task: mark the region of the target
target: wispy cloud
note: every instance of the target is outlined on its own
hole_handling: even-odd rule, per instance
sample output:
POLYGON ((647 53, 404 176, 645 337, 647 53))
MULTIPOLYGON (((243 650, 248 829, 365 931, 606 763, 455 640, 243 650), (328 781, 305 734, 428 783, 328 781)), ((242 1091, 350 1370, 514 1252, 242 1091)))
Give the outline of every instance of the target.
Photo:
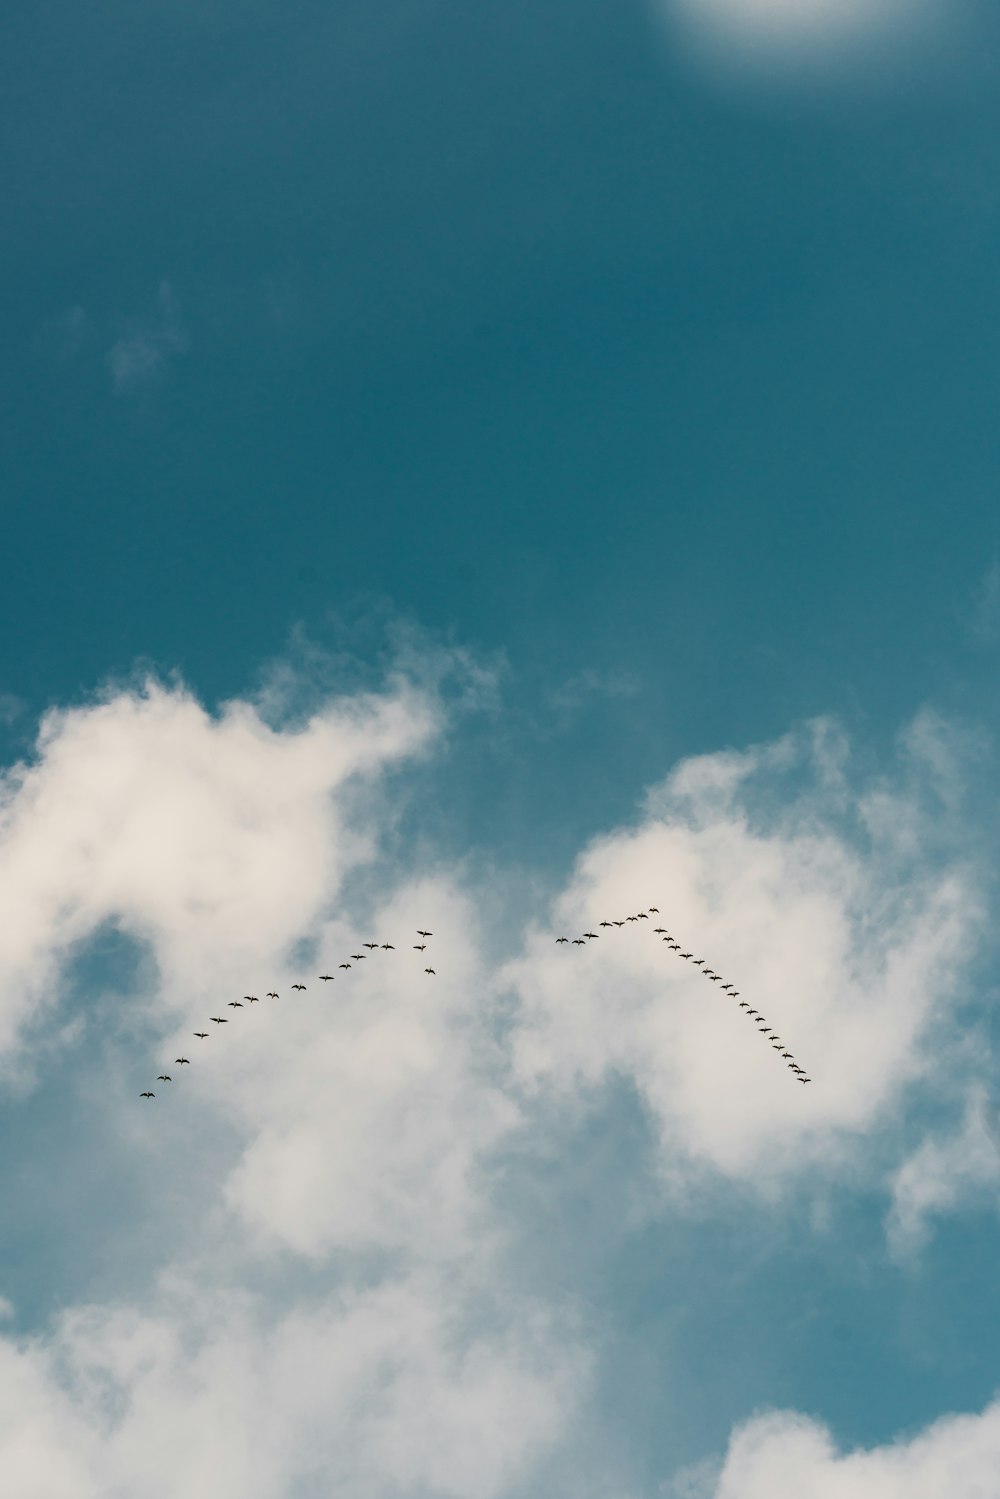
POLYGON ((168 358, 184 352, 189 347, 189 336, 181 324, 177 303, 169 282, 165 280, 160 284, 154 311, 127 320, 120 335, 108 351, 107 360, 116 394, 128 393, 159 375, 168 358))
POLYGON ((785 56, 798 60, 837 57, 863 43, 898 33, 910 23, 926 21, 934 12, 934 0, 658 0, 661 15, 689 40, 718 55, 763 60, 785 56))

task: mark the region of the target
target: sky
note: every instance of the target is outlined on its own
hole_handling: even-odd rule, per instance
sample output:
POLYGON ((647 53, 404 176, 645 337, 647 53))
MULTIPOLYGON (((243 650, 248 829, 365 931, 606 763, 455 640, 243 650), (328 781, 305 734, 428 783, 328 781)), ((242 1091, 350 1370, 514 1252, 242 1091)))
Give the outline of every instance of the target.
POLYGON ((997 886, 1000 582, 997 446, 1000 15, 983 0, 324 0, 40 1, 3 17, 0 148, 7 210, 0 295, 4 497, 0 581, 0 1471, 12 1499, 937 1499, 1000 1499, 1000 1002, 997 886), (807 1070, 803 1087, 723 980, 807 1070))

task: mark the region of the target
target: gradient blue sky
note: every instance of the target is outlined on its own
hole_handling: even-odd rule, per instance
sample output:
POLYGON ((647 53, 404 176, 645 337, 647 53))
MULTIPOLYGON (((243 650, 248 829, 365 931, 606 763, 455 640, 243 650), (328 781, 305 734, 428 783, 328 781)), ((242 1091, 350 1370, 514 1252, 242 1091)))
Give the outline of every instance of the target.
MULTIPOLYGON (((5 15, 0 60, 5 233, 0 370, 4 423, 0 726, 10 939, 1 946, 1 1295, 11 1302, 0 1387, 38 1390, 0 1426, 24 1499, 149 1496, 525 1499, 921 1499, 946 1446, 952 1496, 1000 1495, 997 1088, 994 1059, 1000 518, 997 436, 1000 14, 987 4, 903 0, 832 35, 825 0, 757 0, 745 30, 725 0, 292 0, 38 2, 5 15), (256 871, 276 840, 281 896, 256 872, 243 892, 248 960, 293 978, 361 928, 430 903, 456 942, 457 989, 420 1043, 450 1078, 423 1153, 406 1149, 411 1114, 376 1147, 362 1130, 350 1187, 311 1179, 285 1202, 277 1137, 328 1157, 343 1121, 290 1116, 315 1079, 281 1051, 282 1092, 253 1123, 254 1066, 135 1125, 133 1103, 161 1039, 167 1048, 242 952, 220 872, 237 829, 256 871), (272 1354, 231 1341, 248 1303, 272 1330, 364 1294, 412 1326, 418 1387, 456 1276, 471 1289, 459 1336, 501 1370, 468 1410, 450 1385, 427 1453, 420 1404, 356 1412, 318 1351, 313 1398, 350 1455, 294 1459, 312 1439, 290 1403, 272 1458, 244 1470, 251 1407, 182 1475, 143 1472, 144 1440, 170 1447, 200 1398, 183 1360, 157 1383, 165 1326, 202 1326, 177 1287, 204 1281, 203 1242, 225 1253, 216 1369, 263 1365, 272 1354), (672 1072, 684 1045, 658 1029, 659 981, 624 964, 587 998, 551 968, 554 931, 616 897, 665 903, 762 987, 788 973, 788 1012, 814 1049, 813 1121, 791 1132, 733 1062, 720 1091, 721 1135, 672 1072), (435 1196, 440 1145, 478 1118, 482 1065, 518 1122, 471 1125, 469 1208, 435 1196), (65 1369, 81 1345, 117 1391, 97 1437, 88 1377, 65 1369), (855 1467, 808 1448, 821 1422, 838 1450, 873 1449, 855 1467), (850 1047, 872 1016, 875 1072, 850 1047), (940 1436, 919 1434, 955 1412, 974 1424, 940 1436), (899 1474, 877 1449, 917 1442, 899 1474), (493 1224, 481 1252, 465 1210, 493 1224), (242 738, 224 705, 258 725, 242 738)), ((402 1018, 394 1041, 351 1032, 357 1087, 379 1046, 411 1046, 402 1018)))

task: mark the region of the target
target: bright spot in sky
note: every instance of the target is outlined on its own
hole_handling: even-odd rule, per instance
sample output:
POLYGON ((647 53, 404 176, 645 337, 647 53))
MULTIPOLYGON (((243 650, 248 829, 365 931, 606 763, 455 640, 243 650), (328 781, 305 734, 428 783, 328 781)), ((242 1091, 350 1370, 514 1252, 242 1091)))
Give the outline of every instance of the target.
POLYGON ((841 44, 870 37, 891 22, 903 22, 925 8, 925 0, 664 0, 672 15, 714 43, 774 52, 841 44))

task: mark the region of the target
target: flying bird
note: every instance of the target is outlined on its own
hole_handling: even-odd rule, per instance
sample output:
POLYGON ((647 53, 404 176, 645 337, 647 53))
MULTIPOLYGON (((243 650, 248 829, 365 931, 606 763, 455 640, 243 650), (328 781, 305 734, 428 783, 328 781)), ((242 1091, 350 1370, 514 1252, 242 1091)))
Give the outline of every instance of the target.
POLYGON ((615 927, 621 928, 625 923, 625 922, 621 920, 617 920, 612 923, 615 927))
POLYGON ((151 1091, 145 1091, 140 1094, 140 1097, 145 1098, 155 1098, 155 1094, 151 1091))
POLYGON ((189 1064, 189 1059, 183 1056, 175 1059, 175 1063, 180 1064, 189 1064))
POLYGON ((158 1076, 157 1080, 163 1081, 167 1081, 172 1080, 170 1075, 163 1074, 158 1076))
POLYGON ((273 991, 269 991, 266 997, 271 997, 275 998, 279 997, 278 993, 273 991))
POLYGON ((559 944, 566 944, 569 940, 565 936, 561 936, 554 940, 559 944))
POLYGON ((334 976, 329 974, 325 974, 319 976, 322 981, 329 981, 333 980, 334 976))
POLYGON ((395 950, 393 945, 385 942, 382 946, 382 950, 395 950))
POLYGON ((228 1023, 228 1019, 224 1017, 210 1017, 214 1023, 228 1023))
POLYGON ((417 945, 414 945, 414 950, 422 951, 425 950, 426 944, 421 944, 417 945))
POLYGON ((742 1000, 739 1005, 740 1008, 749 1009, 748 1003, 742 1000))
POLYGON ((652 907, 648 908, 650 913, 659 914, 658 908, 652 907))
POLYGON ((630 922, 639 920, 637 916, 629 916, 625 919, 630 922))
POLYGON ((705 965, 705 960, 693 960, 695 965, 695 966, 704 967, 705 965))
POLYGON ((291 986, 293 989, 300 990, 305 990, 307 986, 300 983, 296 983, 291 986))
POLYGON ((615 923, 608 921, 602 921, 598 924, 602 927, 606 928, 611 926, 615 923))
POLYGON ((683 953, 683 951, 680 955, 682 958, 691 960, 689 959, 693 958, 691 953, 683 953))
POLYGON ((598 937, 598 934, 589 931, 584 933, 584 937, 593 939, 598 937))
POLYGON ((639 912, 636 919, 648 919, 648 915, 643 912, 639 912))
POLYGON ((725 991, 731 991, 734 987, 730 984, 726 984, 722 986, 725 991))
POLYGON ((427 967, 424 971, 429 974, 435 974, 435 970, 431 967, 427 967))
POLYGON ((360 960, 366 960, 368 954, 360 953, 358 954, 352 954, 351 956, 355 961, 360 960))
POLYGON ((806 1076, 801 1076, 796 1079, 803 1083, 808 1083, 812 1080, 806 1076))
POLYGON ((782 1058, 790 1058, 794 1055, 789 1052, 782 1050, 782 1058))
POLYGON ((346 962, 339 965, 340 968, 349 970, 352 965, 346 962))
POLYGON ((362 945, 371 950, 375 950, 379 947, 377 942, 366 942, 362 945))
POLYGON ((417 934, 423 937, 428 937, 434 934, 430 931, 418 929, 417 934))
POLYGON ((259 998, 255 996, 249 996, 249 1003, 255 1003, 259 1002, 259 998))
POLYGON ((238 1001, 229 1001, 229 1007, 243 1007, 242 1002, 238 1001))
POLYGON ((586 945, 585 939, 573 939, 573 945, 586 945))
POLYGON ((203 1039, 208 1037, 209 1033, 195 1032, 197 1033, 192 1033, 197 1037, 203 1039))
POLYGON ((665 934, 669 936, 664 928, 657 927, 653 930, 657 934, 665 934))

